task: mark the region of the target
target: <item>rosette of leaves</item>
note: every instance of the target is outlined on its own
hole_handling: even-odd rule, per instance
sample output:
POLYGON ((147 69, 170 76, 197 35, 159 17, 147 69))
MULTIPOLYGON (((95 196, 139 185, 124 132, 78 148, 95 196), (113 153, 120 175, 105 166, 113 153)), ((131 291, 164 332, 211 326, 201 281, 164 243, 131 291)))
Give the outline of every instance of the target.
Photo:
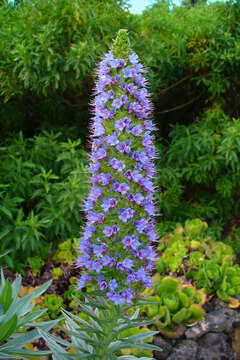
POLYGON ((204 312, 202 305, 205 303, 206 297, 205 293, 188 284, 184 284, 182 280, 170 276, 162 278, 158 274, 153 277, 154 289, 149 294, 148 301, 153 303, 144 306, 142 311, 146 314, 148 318, 156 318, 154 325, 159 331, 163 332, 166 336, 177 337, 178 331, 178 326, 181 324, 189 325, 198 321, 203 320, 204 312))
POLYGON ((31 302, 43 293, 50 285, 51 281, 49 281, 25 296, 21 298, 18 297, 19 290, 21 285, 21 275, 11 284, 8 280, 5 279, 2 269, 1 272, 0 295, 0 359, 15 359, 37 358, 51 354, 51 351, 32 351, 25 348, 26 345, 35 340, 41 337, 39 329, 44 333, 50 330, 55 325, 57 321, 42 321, 34 322, 37 320, 47 311, 45 310, 32 311, 34 305, 31 302))
POLYGON ((141 331, 130 336, 131 329, 138 328, 150 324, 153 320, 146 320, 139 318, 139 309, 135 311, 132 316, 126 317, 126 313, 130 310, 132 305, 125 304, 117 305, 108 302, 105 297, 101 295, 97 295, 95 299, 91 296, 85 294, 85 301, 81 301, 74 296, 74 299, 80 307, 80 316, 75 315, 65 310, 63 312, 66 328, 61 329, 71 337, 71 342, 62 339, 52 335, 39 331, 53 354, 53 360, 71 359, 78 360, 133 360, 137 359, 144 360, 150 360, 153 358, 147 357, 136 357, 132 355, 118 355, 125 349, 133 349, 154 350, 161 351, 160 347, 144 342, 147 339, 158 333, 158 331, 141 331))
POLYGON ((164 237, 159 247, 162 256, 157 262, 157 269, 160 274, 163 274, 172 272, 176 274, 185 274, 188 280, 192 280, 198 289, 203 289, 207 295, 215 294, 222 300, 227 302, 231 301, 234 296, 240 295, 240 267, 236 264, 234 265, 235 256, 231 247, 223 242, 213 240, 206 232, 207 228, 207 224, 198 219, 187 220, 184 227, 178 225, 174 231, 164 237))
POLYGON ((144 70, 138 59, 137 55, 131 50, 126 30, 120 30, 111 50, 106 55, 100 64, 98 70, 98 80, 95 91, 94 110, 91 139, 92 139, 89 171, 90 175, 90 191, 84 205, 87 220, 79 246, 80 255, 76 264, 83 269, 83 274, 78 284, 79 289, 85 287, 89 280, 94 282, 107 296, 115 305, 131 302, 136 293, 152 284, 150 275, 155 257, 154 251, 150 245, 150 241, 155 241, 157 237, 154 224, 154 186, 152 179, 154 172, 154 159, 156 155, 152 132, 155 128, 150 118, 151 106, 144 76, 144 70))

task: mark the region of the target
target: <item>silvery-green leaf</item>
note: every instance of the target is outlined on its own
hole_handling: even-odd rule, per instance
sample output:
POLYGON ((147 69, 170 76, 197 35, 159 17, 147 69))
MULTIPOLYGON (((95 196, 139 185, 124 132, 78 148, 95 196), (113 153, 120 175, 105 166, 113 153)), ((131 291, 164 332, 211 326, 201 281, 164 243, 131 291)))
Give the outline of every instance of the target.
POLYGON ((10 340, 5 344, 4 344, 0 347, 0 351, 11 349, 11 350, 15 349, 20 348, 33 341, 39 338, 39 334, 38 329, 35 329, 23 334, 18 334, 15 338, 10 340))
POLYGON ((141 309, 136 309, 135 313, 130 317, 130 320, 134 320, 138 317, 140 310, 141 309))
MULTIPOLYGON (((18 322, 18 326, 23 326, 24 324, 27 328, 27 326, 32 326, 33 324, 29 323, 32 321, 37 319, 42 316, 41 315, 45 313, 47 309, 42 309, 44 310, 37 310, 39 311, 32 312, 26 315, 18 322)), ((39 327, 39 324, 38 325, 39 327)))
POLYGON ((134 356, 130 355, 123 355, 125 356, 120 356, 116 359, 119 360, 154 360, 153 358, 145 357, 138 358, 134 356))
POLYGON ((118 327, 114 328, 116 331, 121 332, 124 330, 137 327, 149 325, 153 323, 153 321, 151 320, 147 320, 139 322, 133 323, 135 322, 127 323, 126 323, 118 327))
POLYGON ((22 279, 21 275, 18 275, 18 276, 14 281, 12 284, 12 286, 13 298, 17 297, 19 290, 21 285, 22 279))
POLYGON ((147 339, 150 337, 155 335, 159 333, 159 331, 148 331, 150 332, 146 332, 133 335, 129 337, 122 338, 121 340, 124 341, 126 340, 128 342, 134 342, 132 343, 147 339))
POLYGON ((51 350, 57 354, 67 354, 67 353, 64 348, 57 344, 59 343, 56 342, 64 343, 63 345, 69 346, 69 343, 63 340, 43 331, 40 329, 39 328, 39 332, 41 336, 46 342, 48 346, 51 350))
MULTIPOLYGON (((97 324, 98 325, 93 324, 93 325, 90 324, 86 321, 67 311, 63 309, 62 311, 66 320, 73 321, 72 319, 76 320, 76 321, 85 326, 86 329, 92 332, 100 333, 101 332, 102 334, 102 328, 97 324)), ((79 324, 78 326, 75 322, 75 328, 79 328, 79 324)), ((72 326, 74 327, 73 323, 72 326)))

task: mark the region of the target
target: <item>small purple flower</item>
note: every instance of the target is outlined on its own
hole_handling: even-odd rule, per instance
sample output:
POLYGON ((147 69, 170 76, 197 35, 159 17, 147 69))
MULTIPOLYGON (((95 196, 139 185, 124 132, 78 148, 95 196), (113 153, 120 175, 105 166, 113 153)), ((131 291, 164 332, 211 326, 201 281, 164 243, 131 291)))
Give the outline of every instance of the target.
POLYGON ((117 289, 118 288, 118 284, 116 280, 115 279, 111 279, 113 280, 110 280, 108 286, 111 292, 112 291, 113 291, 117 289))
POLYGON ((124 121, 125 120, 120 119, 118 120, 116 120, 115 123, 115 129, 120 130, 118 131, 123 131, 126 125, 124 121))
POLYGON ((85 274, 83 275, 82 275, 80 279, 78 281, 78 286, 77 284, 78 289, 81 289, 86 286, 87 281, 88 281, 92 280, 92 276, 85 274))
POLYGON ((102 191, 100 187, 96 186, 92 188, 89 195, 90 198, 96 200, 101 196, 102 196, 102 191))
POLYGON ((90 173, 94 173, 99 171, 101 167, 99 162, 94 162, 96 163, 90 163, 89 169, 88 169, 90 173))
POLYGON ((141 124, 140 124, 136 126, 131 129, 131 133, 135 136, 140 136, 143 130, 142 131, 142 127, 141 124))
POLYGON ((146 147, 151 146, 152 144, 152 139, 151 134, 150 136, 147 132, 144 137, 142 139, 142 145, 146 147))
POLYGON ((94 244, 93 247, 93 252, 95 256, 99 257, 103 256, 101 255, 106 252, 108 248, 107 244, 103 243, 100 245, 98 245, 94 244))
POLYGON ((120 75, 116 75, 114 79, 115 81, 116 82, 122 81, 121 80, 121 76, 120 75))
POLYGON ((112 69, 116 69, 118 67, 119 63, 119 61, 114 59, 113 60, 109 60, 111 61, 109 62, 112 69))
POLYGON ((146 219, 142 218, 141 220, 136 220, 135 219, 134 224, 136 228, 139 233, 144 233, 144 232, 148 225, 148 221, 146 219))
POLYGON ((93 209, 93 208, 96 203, 96 201, 92 199, 88 198, 88 200, 87 198, 84 204, 84 211, 86 211, 86 212, 93 209))
POLYGON ((129 61, 132 62, 130 63, 134 65, 138 64, 138 55, 135 53, 131 53, 133 54, 129 55, 129 61))
POLYGON ((111 268, 116 264, 116 260, 115 259, 108 256, 109 255, 104 255, 101 259, 103 263, 103 265, 108 267, 111 268))
POLYGON ((94 137, 100 136, 104 134, 105 134, 105 129, 101 123, 95 123, 93 134, 94 137))
POLYGON ((102 291, 106 290, 107 286, 107 283, 104 276, 102 275, 100 275, 98 279, 98 285, 100 290, 102 291))
POLYGON ((127 100, 128 102, 128 97, 126 95, 122 95, 121 98, 121 100, 122 104, 126 104, 127 100))
POLYGON ((116 224, 112 226, 113 235, 116 235, 120 229, 116 224))
POLYGON ((144 196, 140 193, 137 193, 134 198, 134 199, 136 203, 136 204, 141 205, 144 200, 145 200, 144 196))
POLYGON ((120 109, 122 105, 122 103, 121 99, 120 99, 116 98, 118 99, 113 100, 112 105, 112 107, 116 109, 120 109))
POLYGON ((125 68, 122 70, 122 73, 125 79, 133 77, 132 76, 132 69, 129 67, 125 68))
POLYGON ((102 261, 99 259, 97 259, 93 261, 92 264, 92 270, 96 271, 98 273, 102 270, 103 266, 102 261))
POLYGON ((137 250, 141 243, 138 241, 138 236, 134 234, 133 236, 132 234, 132 238, 131 247, 133 250, 137 250))
POLYGON ((112 182, 112 187, 116 192, 119 184, 117 180, 115 178, 112 182))
POLYGON ((118 214, 119 214, 119 218, 122 222, 127 223, 128 221, 129 220, 133 218, 134 214, 135 214, 133 209, 129 208, 125 209, 119 209, 118 214))
POLYGON ((122 271, 127 270, 131 270, 134 263, 132 259, 129 259, 127 258, 125 259, 121 262, 117 263, 117 269, 122 271))
POLYGON ((120 87, 123 91, 127 90, 127 84, 124 82, 123 81, 120 85, 120 87))
POLYGON ((94 159, 98 160, 103 158, 107 156, 107 153, 105 149, 101 148, 99 149, 94 153, 93 154, 94 159))
POLYGON ((125 183, 122 183, 118 185, 117 190, 117 191, 123 195, 127 193, 130 189, 129 185, 125 183))
POLYGON ((133 179, 133 175, 131 170, 129 168, 124 174, 125 177, 132 181, 133 179))
POLYGON ((126 198, 128 201, 133 202, 135 201, 135 197, 133 193, 131 193, 127 195, 126 198))
POLYGON ((130 93, 134 93, 135 90, 136 92, 137 87, 133 84, 135 83, 130 83, 127 87, 128 92, 130 93))
POLYGON ((119 60, 119 65, 117 66, 122 67, 126 65, 126 63, 124 59, 119 59, 118 62, 119 60))
POLYGON ((130 153, 131 150, 130 143, 128 140, 124 142, 119 142, 117 146, 116 147, 117 150, 122 153, 130 153))
POLYGON ((122 241, 123 245, 124 243, 124 248, 130 247, 132 243, 132 236, 128 235, 124 237, 122 241))
POLYGON ((104 228, 103 233, 106 237, 111 237, 113 235, 113 231, 112 227, 107 226, 107 227, 104 228))
POLYGON ((117 170, 118 173, 122 171, 125 167, 125 165, 122 161, 118 161, 116 158, 116 162, 111 166, 116 170, 117 170))
POLYGON ((149 216, 153 216, 154 214, 154 205, 150 202, 148 202, 144 204, 144 208, 146 212, 147 212, 149 216))
POLYGON ((108 212, 109 210, 110 209, 116 206, 118 202, 116 199, 112 198, 105 198, 102 203, 101 206, 103 208, 104 212, 108 212))
POLYGON ((118 137, 118 133, 113 133, 115 134, 109 135, 105 138, 106 143, 109 145, 113 146, 118 144, 119 142, 118 137))
POLYGON ((99 174, 99 181, 103 186, 107 185, 111 182, 112 178, 112 175, 110 174, 105 174, 101 173, 103 174, 99 174))

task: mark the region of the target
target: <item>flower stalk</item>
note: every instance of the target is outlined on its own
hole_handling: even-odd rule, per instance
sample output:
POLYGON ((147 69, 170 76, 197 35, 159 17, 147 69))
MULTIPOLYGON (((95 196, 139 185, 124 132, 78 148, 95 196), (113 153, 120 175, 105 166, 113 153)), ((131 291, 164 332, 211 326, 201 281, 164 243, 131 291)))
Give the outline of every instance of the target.
POLYGON ((103 292, 115 305, 123 303, 131 303, 133 298, 139 294, 144 288, 152 286, 151 273, 155 258, 155 254, 150 244, 157 239, 154 224, 154 185, 152 181, 154 174, 154 160, 156 153, 151 132, 155 129, 151 119, 151 113, 152 107, 146 87, 146 80, 143 75, 145 71, 137 56, 131 49, 126 29, 120 30, 111 50, 105 56, 98 68, 98 79, 95 90, 95 98, 93 104, 94 117, 91 126, 91 154, 89 159, 90 187, 89 194, 84 204, 87 222, 83 230, 79 246, 80 253, 76 265, 83 269, 83 273, 77 285, 80 289, 86 286, 89 281, 94 282, 99 290, 103 292))

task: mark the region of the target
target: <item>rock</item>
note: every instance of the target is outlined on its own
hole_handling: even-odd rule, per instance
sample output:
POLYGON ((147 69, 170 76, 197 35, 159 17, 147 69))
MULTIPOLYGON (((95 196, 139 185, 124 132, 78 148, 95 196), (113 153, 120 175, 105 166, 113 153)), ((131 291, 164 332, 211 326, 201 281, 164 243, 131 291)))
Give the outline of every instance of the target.
POLYGON ((199 350, 197 359, 200 360, 234 360, 234 357, 233 352, 231 348, 228 343, 229 338, 230 337, 225 334, 221 333, 214 333, 210 332, 202 337, 198 342, 199 346, 199 350))
POLYGON ((224 302, 220 299, 216 297, 212 302, 215 310, 219 310, 227 308, 226 307, 226 303, 224 302))
POLYGON ((210 329, 210 324, 209 322, 204 320, 205 321, 202 321, 196 325, 188 329, 185 333, 186 338, 194 340, 199 338, 203 335, 207 333, 210 329))
POLYGON ((168 359, 168 355, 172 352, 173 348, 170 343, 166 340, 159 334, 154 336, 153 341, 154 345, 158 346, 163 350, 161 351, 155 351, 153 352, 154 356, 155 359, 160 360, 166 360, 168 359))
POLYGON ((197 358, 197 351, 198 347, 197 343, 191 340, 183 340, 175 349, 174 347, 174 352, 166 359, 169 360, 196 360, 197 358))
POLYGON ((227 342, 228 338, 227 334, 209 332, 209 333, 203 336, 199 341, 199 345, 206 348, 207 347, 211 347, 216 346, 218 347, 227 342))
POLYGON ((223 311, 219 310, 220 311, 215 311, 206 315, 205 317, 205 321, 209 322, 209 330, 215 332, 224 332, 228 333, 231 331, 232 327, 232 321, 223 311))
POLYGON ((232 327, 233 319, 228 316, 222 310, 218 310, 207 314, 206 313, 204 321, 200 322, 196 325, 190 328, 186 331, 185 335, 187 339, 192 339, 194 340, 199 338, 205 334, 210 331, 213 332, 224 332, 228 333, 231 331, 232 327))

